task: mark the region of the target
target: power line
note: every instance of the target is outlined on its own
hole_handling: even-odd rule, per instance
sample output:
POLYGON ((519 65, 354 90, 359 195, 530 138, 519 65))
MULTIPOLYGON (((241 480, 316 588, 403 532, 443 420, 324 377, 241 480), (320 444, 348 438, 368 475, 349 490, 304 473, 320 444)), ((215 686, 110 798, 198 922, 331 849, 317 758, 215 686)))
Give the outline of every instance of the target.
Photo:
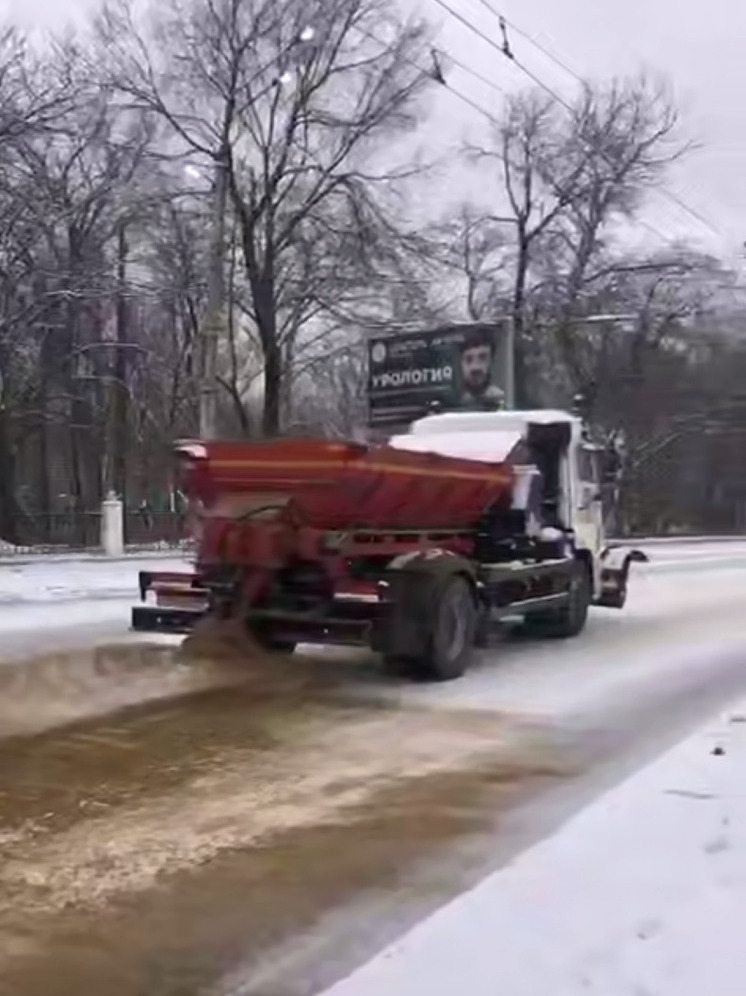
MULTIPOLYGON (((481 81, 505 97, 507 92, 492 80, 467 65, 455 57, 446 48, 432 49, 433 63, 431 67, 424 67, 409 56, 403 56, 404 61, 423 74, 433 79, 463 102, 478 112, 496 126, 500 128, 501 122, 492 113, 449 83, 442 72, 437 55, 439 53, 468 74, 481 81)), ((669 239, 659 229, 644 219, 637 219, 637 223, 665 243, 669 239)), ((358 32, 385 48, 387 43, 369 30, 356 26, 358 32)), ((716 289, 729 291, 733 294, 739 291, 746 293, 746 285, 728 285, 715 285, 716 289)), ((495 44, 492 40, 488 39, 491 45, 495 44)))
POLYGON ((489 35, 474 24, 445 0, 434 0, 438 5, 467 28, 496 50, 500 54, 507 58, 531 78, 539 86, 551 95, 553 99, 572 111, 572 106, 537 77, 516 59, 507 42, 505 35, 503 44, 499 44, 489 35))
MULTIPOLYGON (((409 56, 401 55, 404 61, 424 75, 432 79, 457 98, 488 119, 493 124, 499 127, 499 121, 492 113, 448 81, 442 71, 437 57, 438 53, 445 56, 452 62, 467 72, 479 78, 505 96, 505 91, 497 84, 468 67, 463 63, 456 59, 445 49, 432 49, 433 65, 425 68, 409 56)), ((356 25, 356 31, 385 48, 387 47, 386 42, 369 30, 356 25)))
MULTIPOLYGON (((507 92, 495 82, 467 65, 452 55, 448 48, 433 49, 433 66, 425 68, 409 56, 403 56, 404 61, 423 74, 433 79, 459 99, 486 118, 492 124, 497 128, 501 128, 501 122, 496 116, 470 97, 449 83, 442 71, 437 56, 438 52, 451 62, 470 75, 484 83, 503 96, 508 96, 507 92)), ((638 223, 663 242, 668 241, 668 237, 651 223, 642 219, 638 219, 638 223)), ((387 43, 368 29, 361 28, 358 24, 355 29, 361 34, 385 48, 387 43)), ((485 40, 494 46, 494 41, 485 35, 485 40)))
POLYGON ((439 49, 440 52, 453 64, 469 75, 483 83, 502 96, 508 96, 507 91, 493 80, 469 66, 455 57, 452 53, 445 49, 439 49))
MULTIPOLYGON (((568 112, 573 113, 573 106, 516 58, 509 44, 507 33, 507 26, 523 37, 549 58, 580 82, 585 83, 578 74, 526 32, 507 20, 488 0, 478 0, 492 15, 498 19, 503 37, 502 44, 498 43, 445 0, 434 0, 437 4, 453 17, 510 61, 550 96, 552 100, 564 107, 568 112)), ((690 205, 681 197, 667 188, 661 188, 659 192, 675 204, 692 218, 721 238, 724 234, 704 215, 690 205)), ((607 164, 613 166, 602 149, 594 148, 607 164)))
POLYGON ((512 21, 500 13, 492 4, 489 0, 479 0, 480 3, 494 16, 502 20, 511 31, 523 38, 531 44, 546 57, 582 85, 585 85, 585 81, 582 76, 526 31, 522 29, 512 21))
MULTIPOLYGON (((540 43, 527 32, 508 19, 494 7, 490 0, 478 0, 499 21, 505 42, 503 51, 506 55, 507 40, 506 27, 525 39, 539 51, 576 80, 584 86, 586 81, 548 48, 540 43)), ((673 191, 662 187, 661 192, 693 218, 708 228, 716 235, 723 235, 704 215, 692 207, 673 191)), ((517 65, 565 107, 571 110, 566 103, 514 58, 517 65)))

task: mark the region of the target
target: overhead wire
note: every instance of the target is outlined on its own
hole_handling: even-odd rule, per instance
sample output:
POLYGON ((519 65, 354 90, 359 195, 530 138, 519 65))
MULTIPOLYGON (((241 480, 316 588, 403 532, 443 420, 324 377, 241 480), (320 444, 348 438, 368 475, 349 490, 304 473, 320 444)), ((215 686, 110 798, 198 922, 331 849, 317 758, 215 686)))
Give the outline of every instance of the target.
MULTIPOLYGON (((503 45, 499 44, 485 32, 480 29, 452 7, 446 0, 435 0, 441 7, 494 48, 502 55, 508 58, 556 101, 571 113, 573 109, 572 105, 564 99, 532 72, 515 58, 505 35, 503 45)), ((504 95, 508 95, 506 91, 497 84, 459 61, 448 50, 442 49, 451 61, 468 73, 504 95)), ((639 224, 664 242, 669 241, 668 237, 651 223, 643 219, 639 219, 639 224)), ((478 108, 499 128, 500 121, 480 107, 478 108)), ((490 11, 494 14, 494 10, 490 7, 490 11)), ((583 82, 582 77, 577 78, 583 82)))
MULTIPOLYGON (((440 54, 471 75, 490 86, 502 95, 506 96, 506 91, 493 81, 467 66, 451 55, 447 49, 434 47, 431 51, 433 59, 433 65, 425 68, 410 56, 402 56, 404 62, 416 69, 424 75, 429 77, 466 104, 496 125, 499 125, 498 119, 489 111, 447 80, 436 55, 440 54)), ((356 25, 356 31, 385 48, 386 42, 369 29, 356 25)))
POLYGON ((458 59, 449 51, 445 49, 436 49, 436 51, 440 51, 451 63, 473 78, 478 80, 504 97, 508 97, 508 92, 493 80, 458 59))
MULTIPOLYGON (((508 92, 493 80, 469 66, 457 58, 445 47, 431 49, 434 66, 425 68, 409 56, 403 56, 403 60, 421 73, 433 79, 456 97, 486 118, 497 128, 502 127, 499 118, 450 83, 442 71, 437 55, 442 55, 463 71, 485 84, 503 97, 508 97, 508 92)), ((666 235, 649 222, 639 218, 639 224, 663 242, 671 241, 666 235)), ((386 43, 373 32, 357 25, 356 31, 385 48, 386 43)), ((486 35, 485 39, 491 44, 495 43, 486 35)))
POLYGON ((586 80, 548 48, 538 41, 528 32, 521 28, 513 21, 504 16, 489 0, 478 0, 478 2, 494 16, 502 20, 507 27, 514 33, 523 38, 531 44, 547 58, 581 84, 585 86, 586 80))
MULTIPOLYGON (((580 83, 585 85, 583 78, 550 50, 540 43, 527 32, 517 26, 514 22, 509 20, 494 7, 490 0, 478 0, 481 4, 497 18, 505 35, 506 27, 526 40, 545 56, 580 83)), ((667 188, 662 188, 660 192, 691 217, 706 227, 714 234, 722 236, 722 232, 703 214, 689 204, 675 192, 667 188)), ((537 79, 538 84, 550 93, 554 92, 543 86, 542 82, 529 73, 532 79, 537 79)), ((514 60, 524 72, 528 71, 520 64, 514 60)))
MULTIPOLYGON (((513 64, 568 112, 573 113, 572 104, 564 98, 520 61, 513 52, 508 40, 507 29, 509 27, 581 83, 585 83, 580 76, 547 48, 539 43, 527 32, 517 27, 514 22, 508 20, 487 0, 478 0, 498 21, 502 35, 502 43, 498 42, 457 10, 446 0, 434 0, 438 5, 465 27, 483 40, 513 64)), ((679 195, 667 188, 661 188, 659 193, 667 198, 700 224, 719 237, 723 237, 723 232, 714 225, 706 216, 690 205, 679 195)), ((594 149, 609 165, 612 165, 602 149, 594 149)))
MULTIPOLYGON (((425 68, 409 56, 404 56, 404 61, 423 74, 432 78, 458 99, 475 110, 497 127, 501 124, 500 120, 483 106, 455 87, 446 79, 437 57, 438 53, 462 70, 503 96, 508 96, 507 91, 497 83, 460 60, 444 47, 432 48, 433 65, 425 68)), ((516 28, 514 24, 506 20, 506 24, 533 44, 549 58, 585 85, 585 80, 562 62, 547 49, 535 42, 528 33, 516 28)), ((643 219, 637 219, 639 224, 664 243, 671 239, 649 222, 643 219)), ((364 29, 357 25, 356 30, 381 46, 386 47, 386 42, 368 29, 364 29)), ((479 0, 498 16, 487 0, 479 0)), ((746 291, 746 286, 738 285, 736 289, 746 291)), ((487 36, 486 40, 494 46, 494 41, 487 36)), ((443 6, 447 5, 441 0, 436 0, 443 6)), ((722 289, 735 289, 729 286, 722 289)))

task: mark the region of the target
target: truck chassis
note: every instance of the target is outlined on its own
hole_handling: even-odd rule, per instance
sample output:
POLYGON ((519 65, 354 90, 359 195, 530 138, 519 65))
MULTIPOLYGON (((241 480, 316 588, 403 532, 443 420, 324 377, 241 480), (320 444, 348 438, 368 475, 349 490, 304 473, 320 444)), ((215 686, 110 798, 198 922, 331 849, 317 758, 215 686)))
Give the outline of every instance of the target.
MULTIPOLYGON (((253 638, 268 650, 291 651, 300 643, 368 646, 390 662, 429 679, 444 680, 459 677, 467 667, 474 647, 487 645, 493 625, 508 617, 523 616, 528 630, 546 637, 570 637, 583 630, 593 597, 593 564, 586 551, 568 550, 566 542, 533 543, 530 549, 518 549, 514 539, 492 540, 484 530, 379 531, 365 529, 342 533, 305 527, 289 528, 286 522, 257 520, 226 526, 214 547, 221 555, 214 563, 200 563, 194 575, 140 572, 141 601, 153 591, 159 604, 134 607, 131 625, 138 631, 188 633, 203 616, 241 620, 253 638)), ((645 555, 609 549, 602 558, 603 590, 596 603, 622 608, 629 564, 645 555)))

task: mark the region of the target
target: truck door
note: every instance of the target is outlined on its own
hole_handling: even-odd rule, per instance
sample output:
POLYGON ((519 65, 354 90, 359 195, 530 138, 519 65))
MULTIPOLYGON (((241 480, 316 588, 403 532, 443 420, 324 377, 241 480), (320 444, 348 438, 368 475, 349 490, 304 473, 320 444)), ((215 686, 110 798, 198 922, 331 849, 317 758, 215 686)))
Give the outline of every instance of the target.
POLYGON ((604 542, 603 517, 601 451, 599 447, 581 443, 576 449, 577 465, 576 469, 578 485, 576 492, 576 506, 574 512, 574 524, 578 545, 588 549, 596 556, 604 542))

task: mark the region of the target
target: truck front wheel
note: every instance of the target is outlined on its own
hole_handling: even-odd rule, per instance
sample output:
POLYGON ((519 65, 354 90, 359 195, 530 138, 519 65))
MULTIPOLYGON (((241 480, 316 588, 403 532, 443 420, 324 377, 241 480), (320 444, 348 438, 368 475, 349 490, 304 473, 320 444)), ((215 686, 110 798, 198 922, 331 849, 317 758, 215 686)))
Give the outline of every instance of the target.
POLYGON ((592 585, 590 573, 586 564, 581 561, 576 561, 569 581, 568 600, 561 609, 529 615, 525 621, 525 626, 530 634, 543 637, 560 639, 572 637, 579 634, 585 627, 592 598, 592 585))

